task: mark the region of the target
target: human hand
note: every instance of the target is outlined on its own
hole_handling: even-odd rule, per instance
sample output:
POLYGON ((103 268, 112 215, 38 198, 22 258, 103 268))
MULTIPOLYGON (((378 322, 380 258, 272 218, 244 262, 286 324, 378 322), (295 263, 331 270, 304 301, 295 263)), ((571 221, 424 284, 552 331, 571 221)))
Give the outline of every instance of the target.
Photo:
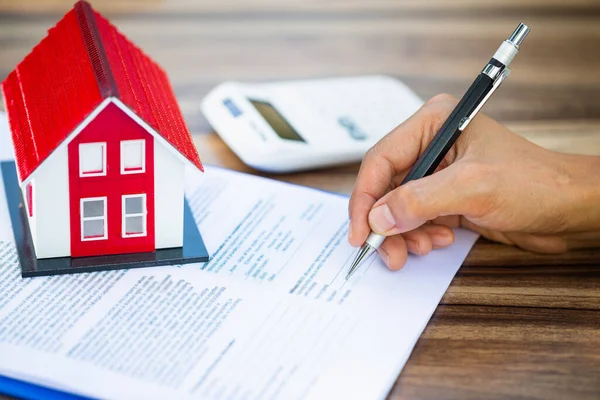
POLYGON ((482 114, 478 114, 461 135, 434 174, 399 186, 411 167, 455 107, 457 100, 450 95, 439 95, 428 101, 418 112, 379 141, 364 157, 349 204, 350 227, 349 242, 354 246, 362 246, 370 230, 387 237, 378 251, 389 268, 398 270, 406 263, 407 252, 423 255, 434 249, 449 246, 454 239, 451 227, 464 227, 477 232, 489 239, 537 252, 557 253, 576 248, 600 246, 600 157, 571 155, 549 151, 530 142, 482 114))

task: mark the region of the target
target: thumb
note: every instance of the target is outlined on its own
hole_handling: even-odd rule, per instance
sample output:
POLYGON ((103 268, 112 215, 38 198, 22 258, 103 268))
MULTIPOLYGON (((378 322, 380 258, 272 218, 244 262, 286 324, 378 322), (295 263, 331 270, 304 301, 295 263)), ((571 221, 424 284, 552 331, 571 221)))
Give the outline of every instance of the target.
POLYGON ((404 184, 387 194, 375 203, 369 214, 369 224, 374 232, 382 235, 389 236, 410 231, 437 217, 452 215, 464 215, 474 210, 481 209, 483 195, 475 180, 475 176, 467 171, 474 168, 464 168, 459 161, 450 166, 429 176, 404 184))

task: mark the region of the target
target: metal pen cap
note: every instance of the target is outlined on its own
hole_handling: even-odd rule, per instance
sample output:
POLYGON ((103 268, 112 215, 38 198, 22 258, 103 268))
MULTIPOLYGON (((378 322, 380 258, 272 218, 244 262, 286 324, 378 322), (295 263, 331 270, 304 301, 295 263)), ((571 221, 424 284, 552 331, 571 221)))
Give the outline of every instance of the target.
POLYGON ((526 24, 520 23, 508 39, 504 40, 494 55, 493 59, 500 63, 505 67, 508 67, 519 50, 520 45, 528 34, 530 29, 526 24))
POLYGON ((513 33, 510 36, 506 41, 512 44, 518 49, 521 44, 530 31, 530 28, 526 25, 522 23, 520 23, 513 33))

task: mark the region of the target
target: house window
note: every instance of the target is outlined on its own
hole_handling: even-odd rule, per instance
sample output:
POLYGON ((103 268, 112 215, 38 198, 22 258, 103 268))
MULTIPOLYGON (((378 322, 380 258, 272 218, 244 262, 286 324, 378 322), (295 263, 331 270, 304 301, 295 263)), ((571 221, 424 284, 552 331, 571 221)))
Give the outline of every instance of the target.
POLYGON ((121 174, 132 174, 145 172, 145 139, 139 140, 131 140, 121 141, 121 174))
POLYGON ((79 161, 80 177, 102 176, 106 175, 106 143, 83 143, 79 145, 79 161))
POLYGON ((81 212, 81 240, 83 241, 100 240, 107 239, 107 197, 97 197, 95 198, 82 198, 80 202, 81 212))
POLYGON ((33 217, 33 189, 32 184, 30 181, 26 186, 26 200, 29 217, 33 217))
POLYGON ((146 229, 146 218, 147 214, 146 205, 146 194, 137 194, 135 195, 126 195, 122 196, 123 221, 122 222, 122 235, 124 238, 146 236, 147 232, 146 229))

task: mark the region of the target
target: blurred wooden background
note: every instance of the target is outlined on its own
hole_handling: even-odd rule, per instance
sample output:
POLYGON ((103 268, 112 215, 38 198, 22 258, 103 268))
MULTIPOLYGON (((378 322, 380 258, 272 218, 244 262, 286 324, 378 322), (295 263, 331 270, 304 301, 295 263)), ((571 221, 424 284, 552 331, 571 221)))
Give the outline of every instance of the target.
MULTIPOLYGON (((400 78, 425 99, 441 91, 460 96, 500 43, 521 20, 530 25, 532 31, 514 62, 512 75, 485 108, 487 114, 508 124, 522 121, 600 119, 600 2, 588 0, 515 0, 493 1, 463 0, 353 1, 301 0, 269 1, 163 1, 99 0, 92 2, 94 7, 107 16, 131 39, 159 62, 169 74, 191 129, 196 132, 204 132, 210 129, 198 111, 198 101, 210 88, 225 80, 258 81, 375 73, 387 74, 400 78)), ((74 0, 0 0, 0 78, 5 76, 41 38, 72 4, 74 0)))
MULTIPOLYGON (((204 161, 250 172, 212 132, 199 110, 200 99, 213 87, 224 80, 261 81, 376 73, 399 77, 425 99, 444 91, 460 97, 498 46, 521 20, 533 29, 512 65, 513 73, 482 111, 536 142, 558 151, 600 154, 600 0, 367 0, 361 1, 299 0, 266 1, 98 0, 91 3, 166 69, 204 161)), ((503 398, 544 399, 600 398, 600 251, 588 250, 557 256, 540 256, 482 241, 478 243, 444 297, 391 394, 393 399, 498 399, 503 398)), ((0 0, 0 79, 4 78, 72 5, 75 0, 0 0)), ((275 177, 297 183, 347 193, 351 190, 358 165, 275 177)))

